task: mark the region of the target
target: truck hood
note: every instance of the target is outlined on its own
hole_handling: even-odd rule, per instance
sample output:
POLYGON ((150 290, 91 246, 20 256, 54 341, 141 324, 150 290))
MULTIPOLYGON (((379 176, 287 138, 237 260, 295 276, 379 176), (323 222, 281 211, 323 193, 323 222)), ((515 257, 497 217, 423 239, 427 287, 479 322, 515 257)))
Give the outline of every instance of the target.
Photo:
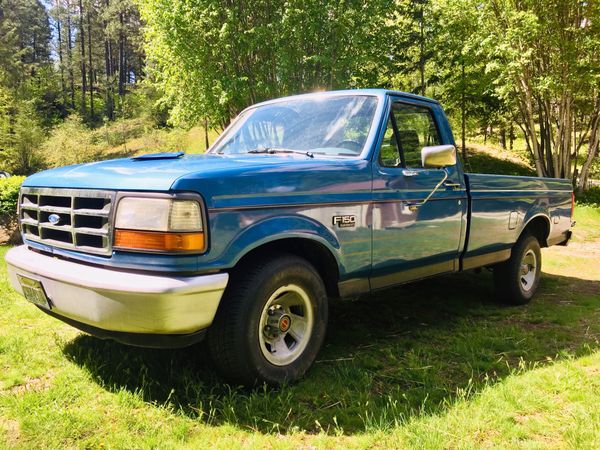
POLYGON ((137 160, 129 158, 104 161, 58 168, 44 171, 28 177, 22 185, 32 187, 80 188, 139 191, 169 191, 178 179, 185 176, 193 175, 197 178, 221 176, 235 176, 254 171, 261 171, 289 165, 315 165, 315 162, 324 163, 324 161, 309 158, 304 156, 254 155, 227 156, 207 154, 203 155, 192 155, 176 158, 137 160))

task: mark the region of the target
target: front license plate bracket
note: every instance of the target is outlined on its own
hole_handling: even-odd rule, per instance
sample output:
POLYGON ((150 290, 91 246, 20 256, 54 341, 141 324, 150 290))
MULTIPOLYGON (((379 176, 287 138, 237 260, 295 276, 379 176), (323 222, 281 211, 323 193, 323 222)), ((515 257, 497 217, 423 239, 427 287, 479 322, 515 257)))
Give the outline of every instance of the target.
POLYGON ((39 280, 18 274, 17 276, 25 297, 28 301, 36 305, 49 310, 52 309, 51 302, 45 291, 43 284, 39 280))

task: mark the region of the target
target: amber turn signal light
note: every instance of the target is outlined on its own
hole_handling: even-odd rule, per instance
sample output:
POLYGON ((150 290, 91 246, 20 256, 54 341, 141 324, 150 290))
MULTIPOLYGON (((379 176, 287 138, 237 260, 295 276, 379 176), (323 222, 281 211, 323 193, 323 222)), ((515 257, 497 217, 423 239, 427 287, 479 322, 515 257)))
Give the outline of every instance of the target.
POLYGON ((183 233, 127 230, 123 230, 117 229, 115 232, 115 239, 114 246, 122 249, 143 250, 158 251, 175 252, 182 251, 186 252, 193 251, 203 251, 205 247, 204 233, 200 232, 183 233))

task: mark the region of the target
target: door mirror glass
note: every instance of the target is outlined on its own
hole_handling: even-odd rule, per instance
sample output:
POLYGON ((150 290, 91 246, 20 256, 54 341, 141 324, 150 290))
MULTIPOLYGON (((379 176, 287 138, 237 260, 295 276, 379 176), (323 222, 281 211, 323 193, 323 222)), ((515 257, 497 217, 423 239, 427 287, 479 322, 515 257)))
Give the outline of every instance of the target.
POLYGON ((442 168, 455 165, 457 161, 455 145, 439 145, 437 146, 428 146, 422 148, 421 153, 422 166, 425 168, 442 168))

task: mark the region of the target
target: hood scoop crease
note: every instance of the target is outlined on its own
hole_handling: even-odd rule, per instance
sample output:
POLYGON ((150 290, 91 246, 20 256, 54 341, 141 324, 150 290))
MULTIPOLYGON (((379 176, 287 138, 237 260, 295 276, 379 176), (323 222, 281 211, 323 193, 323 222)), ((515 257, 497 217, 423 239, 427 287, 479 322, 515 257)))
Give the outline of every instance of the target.
POLYGON ((181 152, 166 152, 147 154, 139 156, 134 157, 130 158, 135 161, 155 160, 168 159, 177 159, 182 157, 185 153, 180 151, 181 152))

